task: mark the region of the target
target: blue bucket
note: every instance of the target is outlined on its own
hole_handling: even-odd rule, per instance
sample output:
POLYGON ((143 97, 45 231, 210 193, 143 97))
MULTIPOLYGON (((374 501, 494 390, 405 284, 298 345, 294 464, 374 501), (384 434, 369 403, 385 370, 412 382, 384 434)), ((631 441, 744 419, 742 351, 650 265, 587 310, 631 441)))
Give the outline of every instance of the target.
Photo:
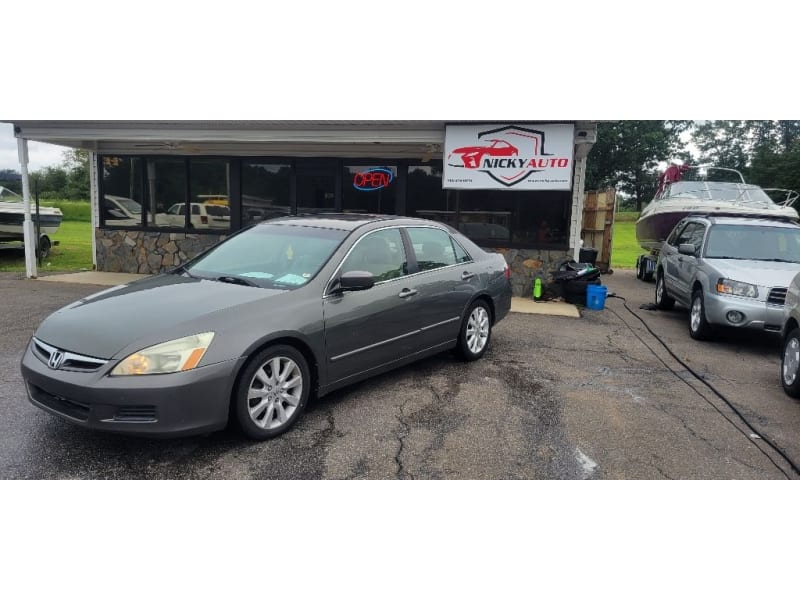
POLYGON ((600 285, 588 285, 586 289, 587 296, 586 301, 586 308, 593 310, 602 310, 604 309, 607 292, 607 287, 600 285))

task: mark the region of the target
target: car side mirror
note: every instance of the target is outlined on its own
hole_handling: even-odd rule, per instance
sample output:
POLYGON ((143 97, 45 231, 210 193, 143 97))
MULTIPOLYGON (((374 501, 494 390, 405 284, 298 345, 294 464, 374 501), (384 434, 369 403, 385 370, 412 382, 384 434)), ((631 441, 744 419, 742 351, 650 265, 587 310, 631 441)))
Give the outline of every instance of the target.
POLYGON ((372 288, 375 282, 372 273, 364 271, 350 271, 341 275, 339 279, 339 283, 337 287, 337 291, 353 291, 366 290, 372 288))
POLYGON ((679 245, 678 250, 679 254, 688 255, 694 256, 696 251, 695 249, 695 245, 690 243, 684 243, 679 245))

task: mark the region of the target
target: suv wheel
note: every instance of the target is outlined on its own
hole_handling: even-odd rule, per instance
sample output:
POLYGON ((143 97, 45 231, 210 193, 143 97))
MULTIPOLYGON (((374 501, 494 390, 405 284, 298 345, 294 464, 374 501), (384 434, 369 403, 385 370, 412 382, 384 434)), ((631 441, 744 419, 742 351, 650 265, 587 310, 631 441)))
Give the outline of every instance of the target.
POLYGON ((782 380, 782 384, 784 389, 787 394, 795 398, 800 397, 800 329, 795 327, 787 336, 783 348, 781 368, 782 380))
POLYGON ((655 290, 655 303, 658 308, 662 310, 670 310, 674 305, 675 301, 667 292, 663 271, 659 269, 657 276, 655 290))
POLYGON ((689 323, 690 334, 693 339, 700 340, 709 340, 712 336, 712 328, 706 319, 704 303, 704 297, 702 289, 698 289, 693 293, 690 311, 690 319, 689 323))

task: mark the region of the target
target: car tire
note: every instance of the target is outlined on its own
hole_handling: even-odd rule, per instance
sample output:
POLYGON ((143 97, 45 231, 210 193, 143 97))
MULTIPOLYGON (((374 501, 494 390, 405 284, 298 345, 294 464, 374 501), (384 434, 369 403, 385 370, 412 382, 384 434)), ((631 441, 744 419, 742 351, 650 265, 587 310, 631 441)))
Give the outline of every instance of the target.
POLYGON ((659 270, 656 280, 655 291, 655 303, 658 309, 663 310, 669 310, 674 306, 675 300, 668 293, 663 275, 663 271, 659 270))
POLYGON ((690 308, 689 330, 692 338, 698 340, 707 340, 711 338, 713 331, 711 326, 706 319, 705 313, 704 298, 702 288, 694 291, 690 308))
POLYGON ((304 356, 294 347, 286 345, 276 345, 265 349, 254 356, 245 366, 238 380, 234 398, 237 421, 243 432, 252 439, 265 440, 278 436, 292 427, 306 408, 312 384, 309 366, 304 356))
POLYGON ((46 235, 41 236, 37 250, 38 257, 41 259, 44 259, 48 257, 51 249, 51 243, 50 238, 46 235))
POLYGON ((480 359, 485 353, 490 342, 492 329, 491 312, 488 304, 483 300, 478 300, 471 304, 462 322, 456 349, 457 354, 463 361, 470 362, 480 359))
POLYGON ((641 257, 638 257, 636 264, 636 278, 640 280, 644 280, 644 262, 641 257))
POLYGON ((785 391, 789 396, 796 398, 800 398, 800 328, 794 328, 787 336, 784 342, 782 354, 781 373, 782 384, 785 391))

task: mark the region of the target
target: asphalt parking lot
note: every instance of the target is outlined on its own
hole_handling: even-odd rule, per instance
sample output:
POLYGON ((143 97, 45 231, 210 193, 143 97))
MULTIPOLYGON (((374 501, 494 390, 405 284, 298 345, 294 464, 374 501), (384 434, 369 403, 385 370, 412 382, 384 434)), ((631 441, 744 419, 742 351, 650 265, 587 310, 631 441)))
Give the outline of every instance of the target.
POLYGON ((780 344, 777 336, 755 332, 725 332, 717 341, 702 343, 689 338, 686 309, 662 312, 639 308, 652 300, 653 286, 636 280, 631 270, 602 277, 610 291, 626 298, 630 313, 620 299, 609 298, 603 311, 582 311, 581 319, 512 313, 495 328, 491 348, 482 361, 463 365, 447 353, 334 393, 313 403, 296 427, 278 439, 262 443, 249 442, 233 431, 176 440, 154 440, 95 433, 64 422, 28 404, 19 370, 19 360, 34 328, 52 310, 99 289, 93 286, 25 280, 11 274, 0 275, 0 291, 5 299, 0 347, 0 478, 12 479, 132 478, 136 479, 231 478, 288 479, 768 479, 798 478, 787 461, 754 434, 734 411, 674 359, 634 315, 638 315, 684 362, 722 393, 748 422, 780 448, 796 464, 800 463, 800 402, 785 396, 779 380, 780 344))

